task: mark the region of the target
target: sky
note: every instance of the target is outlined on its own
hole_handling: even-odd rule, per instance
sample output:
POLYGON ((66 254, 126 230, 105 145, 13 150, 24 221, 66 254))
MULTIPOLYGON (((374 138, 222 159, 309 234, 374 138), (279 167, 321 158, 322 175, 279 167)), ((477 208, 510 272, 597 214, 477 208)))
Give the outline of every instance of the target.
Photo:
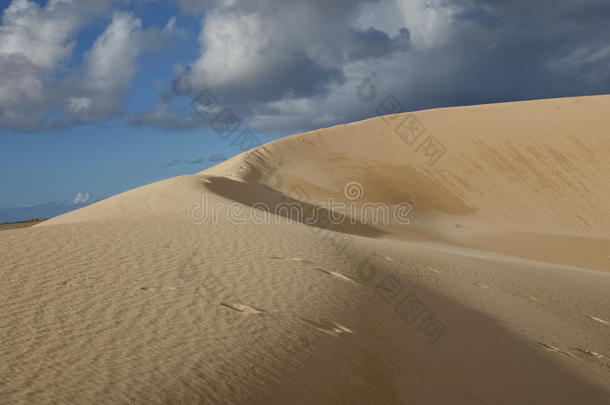
POLYGON ((610 93, 610 2, 604 0, 227 0, 0 0, 0 209, 74 200, 78 194, 102 198, 167 177, 195 173, 252 147, 294 133, 369 118, 379 114, 439 107, 557 97, 610 93), (393 99, 392 110, 387 110, 387 99, 393 99))

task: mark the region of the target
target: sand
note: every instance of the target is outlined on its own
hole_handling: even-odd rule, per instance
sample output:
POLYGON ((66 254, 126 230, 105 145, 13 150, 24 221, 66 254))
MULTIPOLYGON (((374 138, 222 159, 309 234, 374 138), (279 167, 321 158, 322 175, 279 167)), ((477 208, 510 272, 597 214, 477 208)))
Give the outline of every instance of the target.
POLYGON ((40 223, 46 220, 46 218, 36 218, 34 219, 14 222, 4 223, 0 223, 0 231, 16 229, 19 229, 31 227, 40 223))
POLYGON ((240 404, 610 404, 610 286, 610 95, 431 110, 383 117, 284 138, 237 156, 208 170, 147 185, 31 227, 0 232, 1 307, 0 403, 21 404, 150 404, 173 403, 240 404), (362 215, 371 204, 391 210, 408 205, 408 221, 362 215), (330 206, 329 201, 355 208, 349 214, 330 206), (314 219, 299 213, 318 212, 314 219))

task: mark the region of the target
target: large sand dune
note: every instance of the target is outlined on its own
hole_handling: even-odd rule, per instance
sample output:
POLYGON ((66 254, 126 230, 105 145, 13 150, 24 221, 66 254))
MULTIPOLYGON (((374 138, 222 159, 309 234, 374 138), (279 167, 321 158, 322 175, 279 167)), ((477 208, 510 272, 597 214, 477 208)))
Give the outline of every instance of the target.
POLYGON ((382 117, 288 137, 240 155, 206 171, 144 186, 30 228, 0 232, 2 278, 0 403, 66 403, 409 404, 610 404, 610 121, 610 95, 432 110, 382 117), (395 214, 406 207, 408 222, 395 214))

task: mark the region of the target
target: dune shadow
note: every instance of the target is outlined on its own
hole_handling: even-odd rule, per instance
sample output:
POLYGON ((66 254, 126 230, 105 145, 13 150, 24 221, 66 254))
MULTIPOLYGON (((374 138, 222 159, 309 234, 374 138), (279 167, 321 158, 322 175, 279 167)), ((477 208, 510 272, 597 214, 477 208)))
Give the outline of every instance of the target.
MULTIPOLYGON (((574 370, 578 369, 592 373, 598 365, 584 365, 589 359, 575 355, 562 359, 573 363, 573 370, 561 362, 563 352, 548 352, 551 342, 527 341, 511 332, 507 326, 490 314, 469 308, 456 300, 417 282, 401 269, 384 270, 397 264, 380 264, 370 259, 377 256, 360 253, 365 260, 349 259, 340 274, 373 292, 353 298, 343 315, 349 328, 355 332, 353 340, 325 339, 312 339, 307 346, 300 347, 294 342, 303 337, 296 333, 293 325, 283 321, 267 326, 266 338, 259 339, 260 349, 271 360, 257 362, 257 374, 248 380, 231 360, 224 363, 225 371, 235 381, 243 381, 242 391, 251 393, 247 399, 235 403, 262 404, 289 403, 329 403, 331 395, 318 389, 332 380, 338 397, 352 404, 383 403, 403 403, 407 397, 419 403, 458 404, 488 403, 567 404, 580 403, 601 404, 610 403, 607 390, 574 370), (415 323, 410 323, 414 302, 434 312, 447 328, 444 334, 431 346, 415 323), (286 369, 279 370, 272 365, 282 361, 286 369), (284 344, 277 345, 278 335, 284 344), (357 387, 352 381, 361 381, 357 387)), ((384 235, 382 230, 352 220, 311 203, 288 196, 254 181, 241 182, 221 177, 208 177, 206 186, 210 191, 239 203, 321 229, 370 237, 384 235), (306 215, 316 211, 318 216, 306 215), (282 208, 293 206, 296 210, 282 208)), ((326 285, 337 282, 332 288, 343 289, 347 284, 337 278, 331 269, 319 271, 320 277, 328 277, 326 285)), ((202 387, 209 377, 186 374, 185 378, 199 378, 202 387)), ((202 390, 195 393, 203 398, 211 394, 202 390)), ((561 348, 567 352, 575 352, 576 348, 561 348)), ((345 257, 345 250, 339 249, 337 254, 345 257)), ((174 387, 172 395, 184 387, 174 387)))
MULTIPOLYGON (((240 356, 226 359, 218 366, 227 379, 233 382, 232 391, 213 392, 209 385, 215 380, 210 370, 202 372, 208 360, 204 358, 182 377, 184 381, 190 381, 189 386, 174 386, 167 394, 168 400, 184 390, 202 401, 214 396, 234 404, 339 403, 362 404, 402 404, 409 400, 414 403, 463 405, 470 404, 610 404, 607 391, 561 364, 558 353, 545 354, 545 348, 535 342, 529 342, 510 332, 504 324, 489 314, 469 308, 447 296, 417 283, 400 272, 388 271, 385 266, 366 260, 354 259, 344 270, 353 279, 378 291, 361 295, 340 313, 334 315, 354 333, 343 334, 341 339, 326 333, 314 334, 321 324, 313 323, 314 329, 310 338, 300 332, 298 322, 276 318, 268 318, 261 336, 254 338, 244 329, 242 339, 257 346, 255 351, 241 350, 240 356), (408 321, 409 315, 399 309, 399 304, 406 296, 414 296, 424 305, 435 312, 446 326, 444 334, 433 344, 426 340, 425 331, 408 321), (376 288, 387 283, 392 278, 391 291, 376 288), (243 369, 243 362, 256 364, 252 369, 243 369), (231 397, 237 392, 244 394, 241 398, 231 397), (330 383, 333 391, 326 390, 330 383)), ((573 362, 587 361, 575 356, 567 359, 573 362)), ((334 284, 338 290, 344 288, 344 284, 334 284)), ((321 277, 330 277, 322 272, 321 277)))
MULTIPOLYGON (((387 233, 379 228, 363 223, 342 213, 330 210, 322 206, 314 204, 313 201, 304 201, 287 195, 257 182, 241 182, 223 177, 207 177, 205 187, 216 194, 261 211, 286 218, 292 221, 302 223, 317 228, 340 233, 370 237, 378 237, 387 233)), ((300 197, 308 200, 307 196, 300 197)))

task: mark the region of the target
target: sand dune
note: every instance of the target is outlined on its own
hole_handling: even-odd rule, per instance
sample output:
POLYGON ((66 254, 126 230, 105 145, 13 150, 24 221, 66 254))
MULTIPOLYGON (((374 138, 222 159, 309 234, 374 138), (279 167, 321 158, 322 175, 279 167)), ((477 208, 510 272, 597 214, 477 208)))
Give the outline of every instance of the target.
POLYGON ((144 186, 34 226, 0 233, 2 256, 2 348, 0 403, 14 403, 407 404, 539 404, 610 403, 610 159, 610 95, 431 110, 383 117, 288 137, 245 153, 205 171, 144 186))

